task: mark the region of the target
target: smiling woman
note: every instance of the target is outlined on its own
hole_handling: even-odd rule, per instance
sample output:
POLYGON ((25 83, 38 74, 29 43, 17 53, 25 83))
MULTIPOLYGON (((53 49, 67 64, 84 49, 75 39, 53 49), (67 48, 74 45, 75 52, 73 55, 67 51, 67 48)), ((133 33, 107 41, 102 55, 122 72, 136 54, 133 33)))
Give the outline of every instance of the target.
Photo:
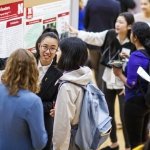
POLYGON ((56 68, 56 52, 58 48, 58 35, 57 30, 49 28, 48 28, 44 30, 41 36, 37 39, 36 46, 36 51, 37 51, 36 55, 36 59, 38 64, 39 72, 39 77, 41 84, 40 82, 41 87, 40 91, 37 95, 40 97, 41 97, 44 109, 44 116, 45 126, 48 133, 48 142, 44 150, 50 150, 50 148, 52 140, 53 120, 53 116, 52 118, 49 114, 51 109, 53 109, 53 104, 56 100, 58 88, 58 85, 55 85, 55 83, 59 77, 63 74, 58 70, 56 68))

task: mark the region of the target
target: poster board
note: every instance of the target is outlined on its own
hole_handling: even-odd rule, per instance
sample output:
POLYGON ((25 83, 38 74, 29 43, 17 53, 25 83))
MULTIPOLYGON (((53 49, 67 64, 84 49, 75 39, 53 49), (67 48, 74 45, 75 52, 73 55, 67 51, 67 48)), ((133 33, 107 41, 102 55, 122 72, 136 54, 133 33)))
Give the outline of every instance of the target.
MULTIPOLYGON (((78 21, 78 0, 0 0, 0 18, 2 13, 1 8, 1 6, 8 7, 12 4, 16 6, 14 7, 11 6, 11 10, 14 11, 14 8, 17 6, 17 3, 23 3, 23 13, 19 16, 12 18, 10 18, 7 20, 0 21, 0 44, 1 42, 0 49, 0 58, 10 57, 9 56, 15 49, 20 48, 25 48, 31 50, 34 48, 36 40, 43 30, 45 28, 49 26, 51 26, 57 29, 60 34, 60 36, 59 34, 60 39, 64 38, 68 36, 68 32, 65 28, 64 22, 69 22, 72 26, 77 27, 78 21), (33 11, 32 17, 28 19, 26 13, 27 15, 28 8, 33 11), (17 26, 11 26, 8 30, 7 28, 10 24, 11 19, 12 20, 16 23, 16 25, 17 26), (76 24, 75 26, 72 24, 76 24), (19 23, 18 25, 17 22, 19 23), (9 43, 8 41, 9 38, 9 43)), ((15 13, 19 12, 16 8, 15 13)))
POLYGON ((23 12, 24 14, 23 0, 22 0, 8 4, 0 5, 0 57, 2 58, 9 57, 10 54, 15 50, 23 47, 23 12))
POLYGON ((44 29, 48 27, 57 29, 57 30, 59 34, 59 38, 62 39, 69 36, 68 31, 65 26, 65 22, 69 22, 70 18, 70 0, 61 0, 53 2, 39 5, 37 5, 32 7, 28 7, 24 8, 24 48, 31 50, 33 52, 35 49, 35 44, 37 39, 41 34, 44 29))

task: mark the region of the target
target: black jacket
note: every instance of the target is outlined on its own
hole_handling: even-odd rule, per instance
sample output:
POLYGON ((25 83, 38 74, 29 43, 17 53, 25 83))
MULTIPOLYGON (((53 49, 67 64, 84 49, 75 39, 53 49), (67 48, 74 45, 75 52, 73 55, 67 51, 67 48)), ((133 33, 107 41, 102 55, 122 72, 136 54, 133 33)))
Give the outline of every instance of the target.
POLYGON ((56 57, 55 59, 54 57, 53 62, 47 71, 43 78, 41 82, 41 88, 39 93, 37 94, 42 100, 44 111, 44 117, 45 127, 48 134, 48 141, 46 147, 42 150, 50 150, 50 146, 52 142, 52 138, 53 124, 54 118, 49 115, 50 113, 50 109, 54 108, 53 107, 53 101, 56 101, 58 90, 59 83, 55 85, 56 81, 62 76, 62 72, 61 72, 57 69, 56 68, 56 57))

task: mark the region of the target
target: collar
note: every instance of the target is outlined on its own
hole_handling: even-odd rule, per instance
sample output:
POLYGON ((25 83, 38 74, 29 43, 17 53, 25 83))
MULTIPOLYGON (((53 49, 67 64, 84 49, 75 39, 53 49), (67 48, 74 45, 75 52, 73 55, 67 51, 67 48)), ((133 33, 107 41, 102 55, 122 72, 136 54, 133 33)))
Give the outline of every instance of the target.
POLYGON ((53 61, 53 58, 50 64, 46 66, 42 66, 41 62, 40 61, 39 59, 38 63, 38 68, 49 68, 51 65, 53 61))
MULTIPOLYGON (((123 41, 122 45, 126 43, 130 42, 129 38, 127 38, 123 41)), ((118 39, 118 40, 120 43, 120 39, 118 34, 116 38, 118 39)))

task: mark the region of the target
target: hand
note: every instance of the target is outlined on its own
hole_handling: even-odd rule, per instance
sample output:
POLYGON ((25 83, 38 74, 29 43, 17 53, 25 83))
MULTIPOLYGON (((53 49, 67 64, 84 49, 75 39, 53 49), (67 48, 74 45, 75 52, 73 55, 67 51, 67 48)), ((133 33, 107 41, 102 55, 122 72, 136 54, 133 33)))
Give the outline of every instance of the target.
POLYGON ((118 68, 113 66, 113 71, 115 75, 119 77, 122 73, 122 68, 118 68))
POLYGON ((125 90, 124 89, 118 94, 121 95, 125 95, 125 90))
POLYGON ((55 109, 51 109, 50 112, 50 116, 54 117, 55 115, 55 109))
POLYGON ((122 59, 127 58, 129 58, 131 56, 127 54, 128 53, 122 52, 119 54, 122 59))
POLYGON ((78 30, 69 25, 66 21, 65 24, 65 25, 69 30, 71 35, 72 34, 76 34, 77 35, 78 34, 78 30))

